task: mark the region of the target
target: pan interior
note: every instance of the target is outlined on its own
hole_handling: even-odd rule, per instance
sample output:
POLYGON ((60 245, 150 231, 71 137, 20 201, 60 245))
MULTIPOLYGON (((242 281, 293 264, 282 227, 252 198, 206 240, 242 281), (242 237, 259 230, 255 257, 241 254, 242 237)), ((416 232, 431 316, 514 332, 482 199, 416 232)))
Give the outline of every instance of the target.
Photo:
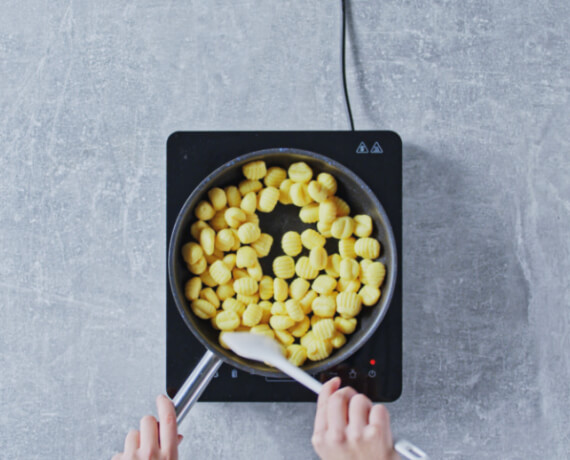
MULTIPOLYGON (((193 210, 198 202, 207 198, 207 191, 214 187, 223 187, 237 184, 244 179, 241 169, 243 164, 256 160, 265 160, 267 167, 278 166, 286 169, 295 161, 305 161, 314 170, 314 177, 322 172, 328 172, 336 178, 338 185, 337 195, 351 206, 351 215, 364 214, 370 215, 373 221, 373 237, 381 242, 380 260, 386 265, 387 272, 378 304, 371 307, 364 307, 358 317, 358 326, 354 333, 347 337, 347 343, 325 360, 317 362, 307 361, 303 368, 306 372, 317 373, 341 362, 357 350, 377 328, 385 314, 394 289, 396 266, 396 251, 394 239, 386 214, 375 196, 364 182, 343 166, 328 158, 311 152, 289 149, 274 149, 251 153, 235 159, 212 173, 192 192, 182 209, 175 224, 169 250, 169 278, 177 306, 187 325, 202 344, 215 352, 230 364, 247 372, 269 376, 281 373, 263 364, 241 358, 220 346, 218 339, 219 332, 212 327, 209 320, 201 320, 194 315, 184 294, 184 285, 192 275, 187 269, 181 255, 181 247, 191 239, 190 226, 196 219, 193 214, 193 210)), ((299 207, 291 205, 278 204, 272 213, 257 212, 262 232, 272 235, 274 239, 270 255, 259 260, 264 273, 273 276, 271 264, 274 258, 283 254, 280 243, 283 233, 292 230, 300 232, 308 228, 316 228, 316 224, 305 224, 299 218, 299 207)), ((338 253, 338 239, 328 238, 326 248, 328 253, 338 253)), ((304 249, 300 255, 308 255, 308 250, 304 249)))

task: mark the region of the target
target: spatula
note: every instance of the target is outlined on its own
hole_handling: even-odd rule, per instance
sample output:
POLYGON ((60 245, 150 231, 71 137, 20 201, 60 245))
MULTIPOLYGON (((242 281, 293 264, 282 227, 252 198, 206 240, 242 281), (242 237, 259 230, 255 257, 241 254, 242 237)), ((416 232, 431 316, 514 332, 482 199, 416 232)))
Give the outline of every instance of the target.
MULTIPOLYGON (((322 388, 323 384, 318 381, 307 373, 291 363, 284 357, 281 351, 281 345, 275 340, 267 336, 245 332, 229 332, 224 334, 223 339, 226 344, 237 354, 241 357, 267 363, 275 367, 299 382, 314 392, 318 394, 322 388)), ((417 447, 408 441, 401 439, 396 441, 394 446, 396 451, 404 458, 410 460, 429 460, 427 454, 417 447)))

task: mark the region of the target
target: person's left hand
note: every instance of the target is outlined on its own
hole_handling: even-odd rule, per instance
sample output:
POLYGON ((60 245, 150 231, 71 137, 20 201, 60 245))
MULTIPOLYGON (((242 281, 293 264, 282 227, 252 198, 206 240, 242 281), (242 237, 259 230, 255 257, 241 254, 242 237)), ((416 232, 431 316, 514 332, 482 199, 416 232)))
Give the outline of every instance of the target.
POLYGON ((177 426, 175 410, 171 401, 165 395, 159 395, 156 401, 158 411, 159 423, 156 418, 150 415, 143 417, 140 422, 140 430, 132 430, 127 434, 124 445, 124 453, 119 453, 112 457, 112 460, 178 460, 178 446, 183 437, 177 433, 177 426))

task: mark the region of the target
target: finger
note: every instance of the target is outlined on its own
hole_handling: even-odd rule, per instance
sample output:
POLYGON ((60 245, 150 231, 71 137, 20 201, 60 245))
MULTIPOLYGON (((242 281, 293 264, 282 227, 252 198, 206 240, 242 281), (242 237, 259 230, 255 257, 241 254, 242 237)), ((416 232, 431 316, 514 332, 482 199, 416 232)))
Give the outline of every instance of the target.
POLYGON ((171 457, 176 451, 178 444, 176 415, 173 403, 164 395, 158 396, 156 401, 159 419, 159 442, 162 453, 169 454, 171 457))
POLYGON ((329 398, 327 406, 327 420, 328 426, 327 431, 333 441, 343 441, 345 432, 348 422, 348 404, 351 398, 356 394, 355 390, 349 387, 347 387, 337 391, 329 398))
POLYGON ((370 411, 369 418, 369 424, 377 428, 377 429, 381 434, 386 442, 392 444, 392 436, 390 426, 390 418, 389 413, 385 406, 378 404, 372 407, 370 411))
POLYGON ((111 460, 122 460, 122 454, 120 453, 118 453, 114 455, 111 460))
POLYGON ((135 452, 139 448, 140 442, 140 434, 138 430, 131 429, 128 433, 125 439, 124 446, 124 454, 131 454, 135 452))
POLYGON ((369 421, 369 413, 373 406, 372 402, 364 394, 358 394, 350 399, 348 418, 349 422, 348 431, 355 437, 360 436, 369 421))
POLYGON ((314 429, 314 433, 319 433, 325 431, 327 428, 327 403, 329 398, 339 387, 341 382, 339 377, 335 377, 324 384, 319 394, 317 402, 317 409, 315 418, 314 429))
POLYGON ((157 451, 159 449, 158 438, 158 430, 157 423, 156 419, 152 416, 149 415, 142 418, 140 424, 140 448, 143 452, 148 453, 157 451))

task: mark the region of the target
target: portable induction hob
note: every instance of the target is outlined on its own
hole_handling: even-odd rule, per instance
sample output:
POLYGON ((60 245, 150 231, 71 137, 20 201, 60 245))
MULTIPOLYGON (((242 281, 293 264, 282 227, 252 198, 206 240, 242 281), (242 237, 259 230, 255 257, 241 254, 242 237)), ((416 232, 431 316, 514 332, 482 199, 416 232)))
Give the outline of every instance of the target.
MULTIPOLYGON (((376 402, 390 402, 398 399, 402 389, 402 157, 402 144, 398 135, 390 131, 285 131, 263 132, 176 132, 169 137, 167 144, 167 250, 174 223, 181 208, 193 189, 214 170, 235 157, 258 150, 287 147, 308 150, 328 156, 346 166, 363 179, 377 196, 389 217, 396 241, 398 262, 396 287, 389 309, 380 326, 364 346, 342 363, 314 377, 323 382, 335 376, 340 376, 344 385, 349 385, 376 402)), ((199 401, 222 402, 290 402, 315 401, 315 394, 290 378, 270 378, 250 374, 223 363, 201 396, 199 401)), ((167 281, 166 385, 168 394, 174 396, 206 350, 187 328, 177 309, 167 281)))

